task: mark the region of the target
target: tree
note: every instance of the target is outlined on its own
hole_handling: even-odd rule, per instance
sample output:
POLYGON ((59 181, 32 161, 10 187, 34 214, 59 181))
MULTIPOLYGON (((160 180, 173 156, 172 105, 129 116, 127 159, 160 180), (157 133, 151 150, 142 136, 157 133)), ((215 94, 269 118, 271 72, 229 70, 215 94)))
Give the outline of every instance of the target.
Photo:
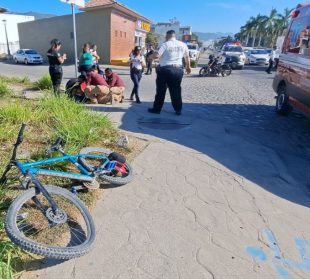
POLYGON ((159 41, 159 37, 154 34, 155 33, 149 32, 147 35, 146 40, 146 44, 154 46, 154 47, 158 45, 159 41))
POLYGON ((236 39, 238 39, 246 46, 251 45, 252 47, 259 46, 257 47, 266 46, 271 46, 275 44, 278 36, 282 36, 283 32, 288 26, 290 15, 292 10, 286 8, 282 14, 278 13, 276 9, 273 7, 268 16, 259 14, 255 17, 252 16, 246 23, 245 25, 240 28, 240 32, 235 35, 236 39))

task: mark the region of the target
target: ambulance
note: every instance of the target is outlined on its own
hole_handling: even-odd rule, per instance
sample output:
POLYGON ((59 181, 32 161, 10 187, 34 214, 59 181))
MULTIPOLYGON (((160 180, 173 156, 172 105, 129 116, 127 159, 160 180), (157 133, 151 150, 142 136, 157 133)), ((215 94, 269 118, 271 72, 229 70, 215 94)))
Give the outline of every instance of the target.
POLYGON ((286 115, 290 113, 293 107, 301 111, 310 115, 310 2, 297 5, 296 9, 291 13, 291 22, 284 39, 282 50, 276 74, 273 83, 273 90, 277 93, 276 100, 276 111, 282 115, 286 115))

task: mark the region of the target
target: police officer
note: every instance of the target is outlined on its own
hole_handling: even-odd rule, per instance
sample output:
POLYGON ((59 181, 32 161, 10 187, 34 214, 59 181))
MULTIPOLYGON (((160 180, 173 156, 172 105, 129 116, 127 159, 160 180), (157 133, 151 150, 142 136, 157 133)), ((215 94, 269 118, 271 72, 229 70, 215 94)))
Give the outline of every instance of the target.
POLYGON ((61 42, 57 39, 53 39, 51 42, 51 47, 48 51, 47 54, 49 65, 49 71, 51 78, 53 86, 54 92, 55 95, 59 94, 61 82, 62 80, 63 72, 61 64, 63 64, 66 58, 66 54, 60 55, 59 51, 61 47, 61 42))
POLYGON ((162 108, 164 103, 167 87, 169 90, 173 107, 177 115, 181 115, 182 107, 181 84, 184 73, 182 63, 183 56, 185 60, 185 65, 186 73, 189 74, 191 73, 189 53, 188 48, 186 44, 176 39, 176 34, 174 30, 171 30, 166 33, 166 42, 162 44, 159 48, 150 58, 153 59, 159 59, 159 67, 157 68, 156 91, 155 102, 154 100, 153 108, 149 108, 148 112, 156 114, 160 114, 162 108))

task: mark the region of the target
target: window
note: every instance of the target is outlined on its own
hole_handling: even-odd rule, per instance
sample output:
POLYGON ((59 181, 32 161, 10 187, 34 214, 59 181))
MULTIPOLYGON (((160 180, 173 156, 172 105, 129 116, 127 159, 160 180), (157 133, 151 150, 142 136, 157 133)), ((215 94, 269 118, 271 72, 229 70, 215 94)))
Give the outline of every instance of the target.
POLYGON ((123 33, 124 32, 120 31, 120 37, 122 38, 123 33))
POLYGON ((124 36, 126 39, 126 32, 124 32, 124 36))
POLYGON ((70 38, 73 39, 74 39, 74 33, 72 32, 70 32, 70 38))
POLYGON ((308 17, 303 17, 299 19, 294 20, 292 24, 285 41, 284 44, 284 49, 283 47, 284 52, 300 54, 310 56, 310 18, 308 17))
POLYGON ((119 31, 115 30, 115 37, 118 37, 118 32, 119 31))

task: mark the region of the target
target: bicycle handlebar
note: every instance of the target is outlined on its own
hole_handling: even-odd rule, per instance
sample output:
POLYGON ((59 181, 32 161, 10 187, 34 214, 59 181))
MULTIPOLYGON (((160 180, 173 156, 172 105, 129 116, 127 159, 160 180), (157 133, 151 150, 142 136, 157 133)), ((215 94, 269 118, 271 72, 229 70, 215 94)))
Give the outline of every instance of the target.
POLYGON ((64 147, 64 139, 62 137, 58 137, 55 142, 48 150, 50 152, 52 152, 59 151, 59 150, 63 145, 64 147))
POLYGON ((24 130, 27 124, 23 123, 22 124, 22 125, 18 134, 18 135, 15 145, 16 146, 20 145, 23 141, 24 130))

